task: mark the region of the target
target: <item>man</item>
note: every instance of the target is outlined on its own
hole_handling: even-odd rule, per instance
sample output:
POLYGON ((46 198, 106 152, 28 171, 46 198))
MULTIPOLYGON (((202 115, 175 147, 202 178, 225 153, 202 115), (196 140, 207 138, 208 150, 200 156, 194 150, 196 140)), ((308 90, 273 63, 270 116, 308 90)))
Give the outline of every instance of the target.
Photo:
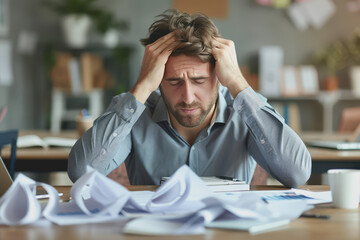
POLYGON ((131 184, 159 184, 161 177, 169 176, 185 163, 200 176, 214 176, 223 175, 251 181, 257 163, 275 178, 287 186, 294 187, 303 184, 308 180, 311 170, 311 157, 301 139, 285 124, 283 119, 267 104, 265 99, 251 89, 239 70, 233 41, 221 38, 216 27, 209 18, 203 15, 190 15, 174 10, 170 10, 159 16, 160 18, 149 27, 150 36, 141 42, 146 46, 140 74, 137 83, 130 91, 114 97, 106 112, 94 122, 94 126, 79 139, 73 148, 69 157, 68 173, 73 182, 85 172, 87 164, 106 175, 125 161, 129 179, 131 184))

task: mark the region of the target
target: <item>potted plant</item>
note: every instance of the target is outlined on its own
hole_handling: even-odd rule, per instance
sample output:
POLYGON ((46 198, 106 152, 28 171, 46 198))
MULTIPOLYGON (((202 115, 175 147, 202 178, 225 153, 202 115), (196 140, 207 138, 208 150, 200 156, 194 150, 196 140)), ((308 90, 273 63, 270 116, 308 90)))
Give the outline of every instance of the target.
POLYGON ((119 33, 128 29, 128 23, 125 21, 116 19, 114 15, 112 13, 106 12, 102 10, 98 10, 96 14, 94 14, 94 18, 93 16, 96 31, 104 38, 102 40, 104 45, 109 48, 113 48, 118 44, 119 38, 119 33))
POLYGON ((46 0, 48 1, 43 1, 44 5, 45 5, 52 9, 63 16, 62 21, 62 26, 66 43, 71 47, 80 48, 86 46, 88 38, 88 32, 90 28, 91 24, 91 20, 92 16, 97 12, 96 8, 94 4, 97 0, 56 0, 50 1, 46 0))
POLYGON ((325 70, 326 76, 324 80, 323 88, 328 91, 337 90, 339 85, 337 74, 338 71, 345 67, 345 64, 349 56, 348 52, 347 47, 343 42, 337 41, 318 51, 315 55, 315 64, 321 68, 325 70))

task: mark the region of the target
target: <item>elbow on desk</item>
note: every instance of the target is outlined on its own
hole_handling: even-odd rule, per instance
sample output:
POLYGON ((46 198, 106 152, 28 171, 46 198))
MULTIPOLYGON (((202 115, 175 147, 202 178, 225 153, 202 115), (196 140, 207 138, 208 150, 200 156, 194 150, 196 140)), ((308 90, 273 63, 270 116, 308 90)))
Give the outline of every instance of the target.
POLYGON ((309 153, 308 156, 304 158, 304 160, 300 163, 302 163, 298 170, 297 169, 295 173, 294 170, 283 182, 283 184, 287 187, 293 188, 306 184, 306 183, 309 179, 311 175, 311 170, 312 166, 311 157, 309 153))
POLYGON ((285 181, 283 182, 284 186, 291 188, 295 188, 299 186, 303 185, 307 182, 310 177, 310 173, 303 171, 302 172, 295 174, 291 177, 285 181))

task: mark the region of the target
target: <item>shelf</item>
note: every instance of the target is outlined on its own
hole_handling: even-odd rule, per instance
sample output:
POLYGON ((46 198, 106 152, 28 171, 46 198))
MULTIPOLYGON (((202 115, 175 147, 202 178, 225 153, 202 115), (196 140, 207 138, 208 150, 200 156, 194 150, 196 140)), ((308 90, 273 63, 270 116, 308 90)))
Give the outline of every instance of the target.
POLYGON ((360 101, 360 96, 355 96, 351 90, 340 90, 332 92, 320 91, 318 95, 308 96, 275 96, 277 97, 270 96, 266 97, 270 103, 273 102, 292 102, 297 103, 307 101, 315 101, 319 103, 322 107, 323 111, 323 117, 322 115, 323 123, 323 131, 329 133, 334 132, 334 128, 335 106, 342 101, 360 101))

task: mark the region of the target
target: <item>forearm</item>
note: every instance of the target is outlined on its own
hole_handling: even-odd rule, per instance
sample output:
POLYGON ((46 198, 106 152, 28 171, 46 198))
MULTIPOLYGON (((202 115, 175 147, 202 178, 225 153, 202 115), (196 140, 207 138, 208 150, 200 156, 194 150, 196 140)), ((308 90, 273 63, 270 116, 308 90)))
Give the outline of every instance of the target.
POLYGON ((283 118, 274 112, 272 108, 261 99, 249 88, 243 93, 244 95, 235 99, 234 105, 237 109, 237 111, 242 117, 249 129, 248 144, 248 149, 250 153, 259 164, 269 173, 275 178, 288 187, 293 187, 304 184, 309 178, 311 171, 311 157, 305 145, 298 135, 288 126, 284 123, 283 118))
POLYGON ((133 94, 136 99, 140 102, 144 104, 152 92, 152 90, 149 90, 149 88, 145 86, 145 84, 138 83, 134 85, 134 86, 129 92, 133 94))
POLYGON ((236 76, 236 80, 230 82, 227 87, 229 91, 233 98, 236 98, 237 95, 244 90, 249 87, 249 85, 248 83, 242 75, 237 77, 236 76))
POLYGON ((114 97, 107 111, 95 121, 93 127, 86 132, 76 143, 70 152, 68 164, 68 173, 71 180, 76 181, 79 177, 85 173, 87 164, 105 175, 106 175, 124 160, 126 159, 131 149, 130 131, 144 110, 145 106, 135 100, 134 96, 129 93, 119 96, 114 97), (114 159, 116 155, 116 160, 114 159))
POLYGON ((160 38, 154 42, 146 46, 141 69, 139 77, 136 84, 130 91, 135 97, 138 101, 144 104, 150 94, 158 88, 162 80, 164 74, 165 66, 167 62, 169 57, 178 44, 174 32, 171 32, 160 38))

